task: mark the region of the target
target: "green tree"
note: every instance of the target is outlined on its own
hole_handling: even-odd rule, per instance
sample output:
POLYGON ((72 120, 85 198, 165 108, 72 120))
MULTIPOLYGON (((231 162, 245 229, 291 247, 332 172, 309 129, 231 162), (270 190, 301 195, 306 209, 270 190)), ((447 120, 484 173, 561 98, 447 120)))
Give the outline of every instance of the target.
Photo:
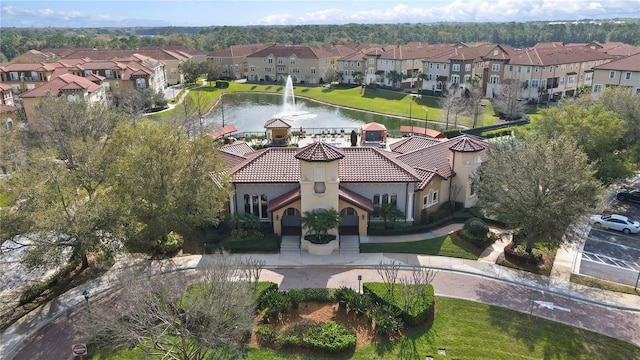
POLYGON ((27 266, 56 266, 64 263, 69 253, 72 262, 81 262, 85 268, 89 265, 87 256, 88 252, 104 252, 108 254, 118 247, 115 239, 120 232, 120 212, 116 203, 111 200, 113 195, 108 185, 109 166, 113 159, 107 147, 116 125, 125 121, 122 115, 100 105, 91 105, 82 101, 69 103, 64 97, 46 97, 39 102, 36 108, 41 127, 39 133, 30 136, 36 140, 23 146, 25 159, 12 174, 12 178, 6 185, 10 197, 17 200, 11 207, 0 212, 0 240, 11 241, 20 236, 20 244, 27 247, 23 261, 27 266))
POLYGON ((134 125, 124 125, 118 128, 109 150, 117 156, 113 172, 114 182, 113 188, 124 208, 128 209, 133 223, 141 229, 138 239, 146 243, 166 239, 167 234, 172 231, 181 232, 197 226, 215 225, 219 222, 221 213, 228 198, 229 182, 225 172, 226 166, 219 155, 218 146, 209 136, 200 136, 191 140, 177 127, 165 123, 159 124, 147 121, 134 125))
POLYGON ((220 79, 222 75, 222 70, 220 66, 212 60, 207 60, 200 63, 200 74, 206 74, 206 79, 209 86, 213 86, 213 82, 220 79))
POLYGON ((635 94, 627 88, 621 87, 608 87, 600 95, 598 102, 604 106, 606 110, 615 112, 624 123, 623 135, 619 140, 619 146, 622 151, 628 151, 631 163, 636 165, 635 168, 637 171, 637 164, 640 163, 640 96, 635 94))
POLYGON ((483 163, 472 176, 472 181, 477 192, 480 207, 490 214, 517 227, 527 250, 530 254, 536 244, 552 247, 561 245, 572 233, 570 224, 591 211, 596 205, 602 190, 598 182, 593 176, 593 166, 589 164, 587 156, 579 149, 571 138, 559 136, 550 138, 539 136, 533 136, 526 139, 515 139, 492 143, 489 154, 489 160, 483 163))
POLYGON ((608 183, 615 179, 625 178, 631 174, 634 168, 627 153, 620 146, 624 130, 624 122, 620 120, 615 112, 606 110, 604 106, 598 104, 587 106, 581 106, 575 103, 571 103, 560 108, 550 108, 542 111, 542 116, 533 120, 529 128, 532 133, 547 137, 564 136, 572 139, 587 155, 590 163, 594 164, 596 171, 596 177, 604 183, 608 183))
POLYGON ((195 83, 199 76, 203 74, 202 69, 201 63, 192 59, 182 62, 179 66, 179 70, 184 74, 185 82, 189 84, 190 83, 195 83))
POLYGON ((316 242, 322 242, 327 239, 328 232, 333 229, 338 227, 340 223, 340 215, 334 208, 328 209, 319 208, 309 211, 305 211, 302 216, 302 227, 307 230, 316 242))

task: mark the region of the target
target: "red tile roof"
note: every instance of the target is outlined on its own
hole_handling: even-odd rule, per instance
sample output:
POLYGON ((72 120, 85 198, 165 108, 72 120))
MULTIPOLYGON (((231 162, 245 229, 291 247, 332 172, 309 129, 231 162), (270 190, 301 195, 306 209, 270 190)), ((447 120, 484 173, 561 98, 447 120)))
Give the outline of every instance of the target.
POLYGON ((285 121, 279 118, 272 118, 274 119, 267 120, 267 121, 263 127, 267 129, 272 128, 270 129, 279 128, 287 128, 285 129, 291 128, 291 125, 289 124, 285 121))
MULTIPOLYGON (((391 154, 372 147, 341 148, 344 157, 339 160, 339 175, 341 182, 414 182, 420 180, 413 169, 404 163, 395 160, 391 154)), ((300 176, 300 162, 295 156, 299 149, 292 148, 268 148, 244 155, 248 159, 232 167, 230 172, 234 182, 241 183, 298 183, 300 176)))
POLYGON ((329 162, 341 159, 344 157, 344 154, 336 147, 323 142, 316 142, 300 149, 295 156, 297 159, 309 162, 329 162))
POLYGON ((297 200, 301 199, 301 192, 299 187, 294 189, 275 198, 269 201, 267 208, 267 212, 272 212, 282 207, 292 203, 297 200))
POLYGON ((612 70, 627 71, 640 72, 640 53, 626 57, 595 67, 594 69, 599 70, 612 70))
POLYGON ((243 156, 249 153, 254 151, 254 149, 250 147, 247 143, 240 141, 230 144, 226 144, 221 147, 221 151, 240 156, 243 156))
POLYGON ((217 129, 209 133, 208 135, 214 139, 217 139, 224 136, 237 131, 236 127, 232 125, 228 125, 218 129, 217 129))
POLYGON ((400 125, 400 132, 403 134, 418 134, 428 136, 432 138, 447 138, 444 134, 436 130, 417 126, 400 125))
POLYGON ((341 186, 340 185, 338 192, 339 198, 369 212, 374 210, 371 200, 363 196, 341 186))
POLYGON ((384 131, 388 129, 383 125, 378 123, 372 122, 370 123, 368 123, 362 126, 362 130, 367 131, 384 131))
MULTIPOLYGON (((417 150, 437 144, 441 143, 443 141, 434 138, 430 138, 417 136, 411 136, 389 145, 390 150, 394 152, 402 154, 417 150)), ((414 127, 414 133, 416 130, 414 127)), ((401 126, 401 131, 403 131, 402 128, 401 126)))
POLYGON ((447 141, 452 144, 449 147, 450 150, 460 152, 476 152, 485 150, 489 147, 488 143, 479 139, 467 136, 460 136, 447 141))
POLYGON ((21 94, 20 97, 25 98, 30 98, 46 96, 49 93, 55 96, 59 96, 62 90, 77 90, 84 89, 91 93, 96 91, 102 89, 101 85, 96 84, 85 78, 70 74, 64 74, 56 78, 33 89, 21 94))

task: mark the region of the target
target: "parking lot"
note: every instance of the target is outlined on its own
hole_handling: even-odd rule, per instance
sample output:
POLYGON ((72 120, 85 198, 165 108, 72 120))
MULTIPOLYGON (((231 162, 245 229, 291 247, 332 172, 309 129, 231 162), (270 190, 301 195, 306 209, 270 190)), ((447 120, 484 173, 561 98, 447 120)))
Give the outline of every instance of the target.
MULTIPOLYGON (((610 230, 591 228, 586 239, 581 258, 579 273, 632 286, 635 286, 640 274, 640 233, 626 235, 621 232, 610 230)), ((629 217, 631 220, 640 221, 640 203, 620 202, 614 198, 608 211, 629 217)), ((640 189, 640 181, 636 181, 634 185, 640 189)))

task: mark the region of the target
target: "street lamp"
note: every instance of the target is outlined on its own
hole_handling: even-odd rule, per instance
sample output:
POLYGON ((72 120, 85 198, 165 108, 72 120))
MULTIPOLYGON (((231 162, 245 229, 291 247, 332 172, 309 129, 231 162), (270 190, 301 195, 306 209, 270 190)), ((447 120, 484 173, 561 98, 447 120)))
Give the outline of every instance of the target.
POLYGON ((358 275, 358 293, 361 293, 361 285, 362 275, 358 275))
POLYGON ((422 108, 424 109, 425 113, 425 134, 426 136, 426 132, 428 128, 428 108, 427 108, 423 106, 422 108))
POLYGON ((411 133, 410 135, 413 136, 413 130, 412 113, 412 97, 410 97, 410 112, 409 112, 411 133))

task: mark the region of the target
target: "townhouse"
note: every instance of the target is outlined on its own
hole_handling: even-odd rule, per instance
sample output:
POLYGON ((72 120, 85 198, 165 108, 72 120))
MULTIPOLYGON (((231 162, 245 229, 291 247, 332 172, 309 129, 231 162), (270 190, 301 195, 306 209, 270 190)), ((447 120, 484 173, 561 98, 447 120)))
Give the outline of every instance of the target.
POLYGON ((247 80, 255 82, 265 81, 270 82, 284 82, 286 78, 290 75, 294 83, 317 84, 322 84, 328 71, 335 71, 333 62, 334 55, 321 47, 313 47, 297 45, 289 45, 275 44, 251 54, 246 57, 248 69, 248 73, 247 80))
POLYGON ((566 96, 570 97, 575 96, 578 89, 583 86, 591 87, 594 67, 609 62, 614 56, 586 47, 576 47, 557 46, 555 47, 536 47, 524 50, 511 56, 504 73, 505 79, 512 79, 520 81, 524 86, 523 98, 540 101, 557 100, 566 96))
POLYGON ((593 76, 592 97, 598 98, 603 89, 607 87, 624 87, 629 89, 634 93, 640 95, 640 52, 636 54, 622 58, 597 66, 593 68, 593 76))
POLYGON ((37 102, 43 97, 48 96, 62 96, 66 97, 68 101, 85 101, 91 103, 106 102, 106 96, 105 91, 98 78, 95 82, 87 78, 67 73, 61 75, 42 85, 21 94, 22 104, 27 120, 29 127, 35 130, 41 128, 36 109, 37 102))
POLYGON ((222 77, 225 78, 234 80, 239 79, 248 79, 248 67, 246 57, 269 46, 266 44, 248 44, 246 45, 233 45, 227 48, 211 51, 207 56, 207 60, 213 61, 220 66, 222 73, 222 77))
POLYGON ((15 105, 13 97, 13 92, 11 86, 7 84, 0 83, 0 122, 8 128, 12 127, 17 117, 17 112, 19 108, 15 105))

